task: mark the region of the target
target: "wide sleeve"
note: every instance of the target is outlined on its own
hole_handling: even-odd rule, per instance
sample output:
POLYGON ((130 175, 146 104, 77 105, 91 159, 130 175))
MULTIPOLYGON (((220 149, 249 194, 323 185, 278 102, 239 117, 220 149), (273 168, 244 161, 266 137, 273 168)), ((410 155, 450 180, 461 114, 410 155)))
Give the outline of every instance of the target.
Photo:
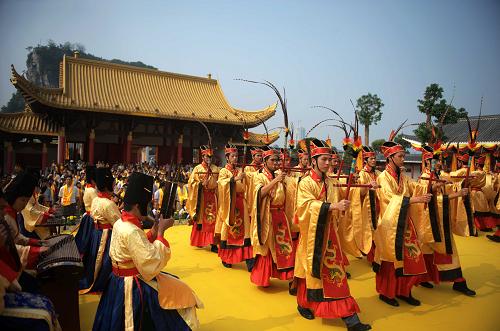
POLYGON ((159 237, 152 243, 149 242, 144 232, 140 229, 136 229, 129 234, 127 240, 127 247, 134 264, 143 278, 147 281, 152 279, 161 272, 161 271, 167 264, 171 255, 171 251, 168 242, 163 237, 159 237))
POLYGON ((255 174, 253 177, 253 183, 254 187, 252 191, 254 195, 252 200, 254 201, 251 211, 251 241, 253 246, 262 246, 266 243, 270 227, 270 196, 268 195, 264 197, 261 196, 261 189, 268 184, 268 182, 263 175, 255 174))
POLYGON ((201 171, 199 166, 196 166, 193 170, 189 178, 187 186, 188 186, 188 198, 186 204, 186 208, 191 218, 194 220, 200 207, 201 199, 201 192, 202 186, 198 172, 201 171))
POLYGON ((338 232, 341 245, 344 252, 356 257, 360 257, 362 256, 360 252, 367 254, 372 246, 371 229, 371 220, 367 218, 363 217, 363 208, 363 199, 362 188, 358 187, 354 187, 350 189, 349 195, 350 207, 346 212, 340 214, 338 225, 338 232))
POLYGON ((331 203, 318 200, 315 194, 317 192, 316 183, 310 180, 304 180, 299 183, 297 198, 297 212, 301 228, 307 225, 307 229, 302 229, 307 233, 306 250, 306 272, 319 279, 320 275, 321 264, 325 239, 329 237, 327 231, 330 214, 328 210, 331 203))
POLYGON ((109 201, 107 208, 105 210, 105 217, 108 223, 112 225, 119 219, 121 218, 121 213, 117 205, 112 201, 107 200, 109 201))
POLYGON ((222 168, 219 173, 218 181, 218 209, 216 226, 215 233, 220 233, 222 228, 222 224, 225 223, 229 225, 229 219, 231 199, 231 186, 234 185, 234 181, 232 177, 232 173, 226 169, 222 168), (233 182, 233 184, 230 183, 233 182))
POLYGON ((49 207, 42 206, 37 202, 33 196, 29 200, 26 206, 21 213, 23 217, 24 221, 24 225, 27 231, 32 232, 35 230, 35 226, 43 221, 47 216, 47 212, 49 211, 49 207))
POLYGON ((381 212, 378 225, 374 235, 375 244, 382 260, 392 262, 403 260, 403 246, 406 221, 410 204, 410 197, 395 192, 393 184, 388 177, 381 174, 377 179, 378 184, 382 187, 378 191, 378 196, 381 203, 381 212))

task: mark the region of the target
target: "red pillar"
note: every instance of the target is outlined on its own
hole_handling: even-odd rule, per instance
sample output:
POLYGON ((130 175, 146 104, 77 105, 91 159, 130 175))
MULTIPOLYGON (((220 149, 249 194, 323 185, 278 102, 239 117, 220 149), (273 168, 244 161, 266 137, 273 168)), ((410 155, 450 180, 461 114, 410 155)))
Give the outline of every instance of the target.
POLYGON ((88 143, 88 162, 90 165, 94 165, 94 153, 95 137, 95 133, 94 129, 91 129, 90 131, 88 143))
POLYGON ((14 159, 12 142, 7 142, 5 143, 7 152, 6 163, 6 174, 10 174, 9 175, 13 172, 13 164, 14 159))
POLYGON ((130 163, 131 163, 131 158, 132 140, 132 131, 129 131, 127 138, 126 145, 126 160, 125 160, 127 164, 130 163))
POLYGON ((60 164, 64 163, 66 155, 66 144, 64 128, 62 128, 59 134, 58 139, 58 154, 57 160, 58 164, 60 164))
POLYGON ((183 137, 183 134, 180 134, 178 139, 177 154, 177 163, 180 164, 181 164, 183 159, 182 158, 183 137))
POLYGON ((44 141, 42 144, 42 155, 41 166, 43 170, 47 167, 47 160, 48 156, 47 145, 44 141))

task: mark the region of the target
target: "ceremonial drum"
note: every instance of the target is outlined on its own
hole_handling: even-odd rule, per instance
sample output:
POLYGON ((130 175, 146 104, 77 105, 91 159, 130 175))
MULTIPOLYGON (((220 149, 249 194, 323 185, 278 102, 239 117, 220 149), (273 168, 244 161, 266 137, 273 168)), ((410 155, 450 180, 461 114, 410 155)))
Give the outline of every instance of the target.
POLYGON ((79 280, 83 272, 83 263, 72 235, 57 235, 46 239, 50 246, 48 250, 40 254, 39 261, 37 268, 37 277, 41 284, 41 292, 51 300, 55 307, 62 330, 80 330, 79 311, 79 300, 78 296, 79 284, 79 280))

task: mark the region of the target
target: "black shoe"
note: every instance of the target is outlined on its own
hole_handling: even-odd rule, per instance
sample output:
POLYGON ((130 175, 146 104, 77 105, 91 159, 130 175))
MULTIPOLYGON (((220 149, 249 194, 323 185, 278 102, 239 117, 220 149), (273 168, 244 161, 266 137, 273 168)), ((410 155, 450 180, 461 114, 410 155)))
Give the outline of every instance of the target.
POLYGON ((431 289, 434 288, 433 284, 432 284, 429 282, 421 282, 419 285, 423 287, 431 289))
POLYGON ((289 291, 288 289, 290 295, 295 296, 297 295, 297 287, 292 287, 293 283, 293 281, 291 281, 288 286, 289 287, 289 291))
POLYGON ((475 296, 476 294, 476 292, 468 288, 466 282, 464 281, 460 282, 454 282, 453 286, 453 290, 457 291, 464 294, 468 296, 475 296))
POLYGON ((217 245, 213 245, 212 243, 210 251, 216 253, 218 253, 218 249, 217 245))
POLYGON ((226 263, 222 261, 222 265, 227 268, 232 268, 232 264, 226 263))
POLYGON ((313 320, 315 317, 313 313, 310 309, 304 308, 300 306, 297 306, 297 309, 301 316, 309 320, 313 320))
POLYGON ((422 303, 418 300, 412 297, 410 292, 410 296, 409 297, 401 296, 395 296, 399 299, 402 300, 411 305, 416 306, 420 306, 421 304, 422 303))
POLYGON ((493 232, 493 229, 491 228, 486 228, 481 230, 483 232, 493 232))
POLYGON ((385 296, 381 294, 380 293, 379 298, 380 300, 392 306, 397 307, 399 306, 399 302, 396 299, 392 298, 392 299, 385 296))
POLYGON ((498 242, 496 243, 500 242, 500 236, 492 235, 486 235, 486 237, 490 240, 494 242, 498 242))
POLYGON ((351 274, 348 272, 346 272, 346 278, 349 279, 351 278, 351 274))
POLYGON ((255 263, 255 259, 253 258, 245 260, 247 267, 248 272, 251 272, 253 268, 255 263))
POLYGON ((348 331, 362 331, 371 330, 371 326, 368 324, 364 324, 360 322, 359 323, 347 328, 348 331))

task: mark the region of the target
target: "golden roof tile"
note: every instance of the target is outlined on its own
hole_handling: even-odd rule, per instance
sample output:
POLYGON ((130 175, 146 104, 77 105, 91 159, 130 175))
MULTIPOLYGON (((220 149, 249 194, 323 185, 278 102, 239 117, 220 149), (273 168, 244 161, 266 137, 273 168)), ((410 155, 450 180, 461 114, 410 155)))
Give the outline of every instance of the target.
POLYGON ((0 113, 0 131, 26 135, 34 135, 57 136, 60 130, 59 124, 49 121, 46 115, 38 114, 26 109, 25 111, 16 113, 0 113))
MULTIPOLYGON (((277 130, 277 131, 270 132, 268 135, 264 133, 264 134, 249 132, 249 140, 247 145, 250 146, 258 146, 260 147, 266 145, 266 140, 267 138, 267 143, 268 145, 273 143, 279 138, 281 130, 277 130)), ((240 146, 244 145, 244 143, 242 139, 238 139, 238 141, 231 141, 234 145, 238 145, 240 146)))
POLYGON ((50 107, 95 112, 99 112, 148 117, 155 117, 189 121, 198 120, 213 123, 255 126, 275 115, 276 103, 257 111, 247 111, 235 108, 230 105, 225 97, 218 81, 210 78, 192 76, 99 61, 64 56, 61 67, 60 88, 45 88, 36 86, 17 73, 12 65, 12 71, 11 82, 23 95, 28 103, 37 102, 50 107))

